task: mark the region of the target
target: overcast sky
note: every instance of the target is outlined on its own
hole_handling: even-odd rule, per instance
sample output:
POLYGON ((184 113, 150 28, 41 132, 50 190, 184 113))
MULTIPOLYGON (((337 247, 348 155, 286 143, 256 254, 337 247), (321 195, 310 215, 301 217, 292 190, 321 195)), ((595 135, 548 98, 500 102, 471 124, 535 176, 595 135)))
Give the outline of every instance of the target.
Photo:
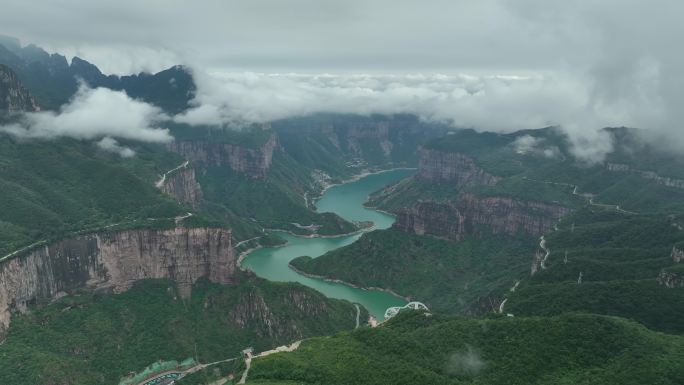
POLYGON ((194 0, 122 0, 112 1, 72 0, 2 0, 1 32, 71 56, 76 54, 96 64, 106 73, 125 73, 160 69, 179 63, 190 65, 196 72, 200 86, 196 102, 198 108, 177 119, 196 122, 269 119, 321 110, 349 112, 413 112, 428 118, 452 120, 456 125, 496 131, 539 127, 548 124, 562 124, 578 143, 601 143, 594 131, 599 127, 625 125, 648 128, 680 147, 684 142, 681 132, 684 53, 680 46, 684 38, 684 2, 680 0, 460 0, 194 0), (331 74, 332 78, 320 78, 321 73, 331 74))

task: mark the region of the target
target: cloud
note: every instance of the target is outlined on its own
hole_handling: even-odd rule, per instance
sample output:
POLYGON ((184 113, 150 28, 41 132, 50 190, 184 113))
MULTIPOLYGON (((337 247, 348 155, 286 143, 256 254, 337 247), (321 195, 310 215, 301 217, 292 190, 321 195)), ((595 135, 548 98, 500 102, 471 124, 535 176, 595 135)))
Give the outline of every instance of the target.
POLYGON ((178 59, 202 72, 221 72, 215 85, 208 76, 196 109, 177 119, 192 122, 258 121, 325 110, 348 112, 415 112, 426 118, 451 120, 454 124, 499 132, 557 124, 565 128, 576 156, 599 162, 612 147, 611 139, 598 130, 605 126, 630 126, 648 129, 648 139, 679 153, 684 146, 682 127, 684 120, 684 52, 678 48, 684 28, 679 19, 684 12, 684 1, 662 0, 655 4, 639 0, 550 1, 546 0, 462 0, 404 1, 400 8, 392 0, 294 0, 284 3, 280 0, 199 0, 190 6, 178 0, 164 2, 125 0, 114 1, 58 0, 40 3, 6 0, 0 18, 4 32, 58 51, 78 54, 116 73, 139 69, 162 69, 178 59), (289 74, 333 72, 335 76, 289 74), (395 75, 404 73, 434 74, 421 76, 395 75), (194 28, 177 28, 190 22, 194 28))
POLYGON ((541 138, 537 138, 530 135, 524 135, 516 138, 511 144, 516 152, 520 154, 532 154, 549 158, 556 158, 562 155, 559 148, 555 146, 545 146, 545 140, 541 138))
POLYGON ((62 137, 91 140, 105 137, 127 139, 148 142, 157 142, 162 143, 174 140, 167 129, 159 128, 158 123, 167 117, 158 108, 143 102, 132 99, 122 92, 101 88, 93 89, 81 86, 78 92, 69 103, 61 107, 59 112, 46 111, 25 114, 19 123, 0 126, 0 131, 22 138, 33 138, 50 139, 62 137))
MULTIPOLYGON (((492 75, 486 76, 434 74, 325 74, 321 75, 289 73, 283 74, 222 72, 210 74, 194 71, 198 89, 191 109, 175 117, 176 121, 191 124, 226 125, 238 126, 246 123, 263 122, 321 112, 367 114, 413 113, 428 121, 445 122, 461 128, 474 128, 481 131, 506 132, 557 125, 564 128, 576 156, 587 162, 599 162, 613 144, 588 139, 611 139, 602 135, 599 128, 612 125, 629 125, 631 119, 592 107, 592 86, 575 78, 549 75, 531 76, 492 75)), ((546 156, 557 156, 558 149, 546 148, 546 156)))
POLYGON ((131 149, 127 147, 119 145, 119 144, 115 139, 108 137, 103 137, 100 141, 96 143, 98 147, 105 151, 111 152, 119 154, 122 158, 129 158, 135 156, 135 152, 131 149))
POLYGON ((467 345, 467 349, 455 352, 450 355, 447 365, 447 373, 461 377, 471 377, 476 375, 486 368, 486 362, 481 357, 478 351, 467 345))

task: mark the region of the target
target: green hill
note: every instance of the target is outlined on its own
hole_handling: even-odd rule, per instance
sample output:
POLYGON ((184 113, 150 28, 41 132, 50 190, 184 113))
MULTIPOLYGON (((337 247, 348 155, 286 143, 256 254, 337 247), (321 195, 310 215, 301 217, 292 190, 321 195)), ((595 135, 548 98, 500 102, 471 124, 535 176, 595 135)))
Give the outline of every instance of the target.
POLYGON ((505 385, 524 384, 600 384, 605 385, 680 384, 684 374, 684 338, 653 332, 636 323, 617 318, 579 314, 545 318, 504 317, 480 320, 457 318, 407 311, 378 328, 365 328, 328 337, 308 339, 294 352, 277 354, 252 361, 248 384, 368 384, 470 384, 505 385))

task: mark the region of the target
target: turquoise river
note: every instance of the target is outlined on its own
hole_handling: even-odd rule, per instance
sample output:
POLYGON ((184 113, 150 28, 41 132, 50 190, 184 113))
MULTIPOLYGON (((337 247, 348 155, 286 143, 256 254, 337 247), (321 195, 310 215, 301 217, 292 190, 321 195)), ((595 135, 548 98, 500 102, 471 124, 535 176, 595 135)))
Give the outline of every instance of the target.
MULTIPOLYGON (((290 281, 297 282, 313 288, 332 298, 344 299, 364 306, 377 320, 382 320, 385 310, 392 306, 403 306, 406 301, 386 292, 356 288, 343 284, 303 276, 290 268, 288 263, 294 258, 305 255, 315 258, 327 252, 350 244, 359 238, 360 234, 327 238, 319 237, 311 238, 294 236, 287 233, 277 233, 289 242, 286 246, 275 248, 264 248, 253 251, 243 259, 242 267, 250 269, 260 277, 273 281, 290 281)), ((316 204, 318 212, 333 212, 348 220, 361 221, 372 221, 377 229, 386 229, 394 223, 394 216, 363 207, 368 198, 369 194, 410 175, 412 170, 397 169, 369 175, 358 180, 329 188, 316 204)))

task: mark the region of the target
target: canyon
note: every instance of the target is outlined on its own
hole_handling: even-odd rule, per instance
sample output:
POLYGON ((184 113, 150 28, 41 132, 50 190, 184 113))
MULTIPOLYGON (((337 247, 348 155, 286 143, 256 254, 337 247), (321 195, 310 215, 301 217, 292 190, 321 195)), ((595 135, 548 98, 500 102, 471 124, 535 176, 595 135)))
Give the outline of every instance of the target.
MULTIPOLYGON (((449 189, 446 197, 437 198, 427 195, 422 195, 413 203, 394 210, 398 217, 393 227, 412 233, 457 241, 462 240, 469 235, 480 235, 487 233, 496 235, 515 236, 522 235, 536 238, 552 228, 555 222, 571 210, 559 204, 540 202, 501 196, 481 196, 465 191, 469 187, 496 185, 502 178, 488 172, 479 166, 473 158, 461 153, 422 148, 420 152, 419 167, 413 184, 421 185, 429 191, 431 185, 440 185, 449 189)), ((403 193, 401 189, 394 192, 389 188, 387 193, 397 195, 403 193)))
POLYGON ((65 239, 38 248, 23 255, 0 262, 0 322, 0 336, 6 334, 13 312, 26 312, 29 305, 63 296, 82 288, 119 293, 129 290, 137 280, 150 278, 165 278, 174 281, 183 297, 189 297, 192 285, 202 276, 213 282, 223 284, 236 284, 236 258, 232 245, 231 230, 216 228, 178 228, 162 230, 141 229, 83 235, 65 239))

